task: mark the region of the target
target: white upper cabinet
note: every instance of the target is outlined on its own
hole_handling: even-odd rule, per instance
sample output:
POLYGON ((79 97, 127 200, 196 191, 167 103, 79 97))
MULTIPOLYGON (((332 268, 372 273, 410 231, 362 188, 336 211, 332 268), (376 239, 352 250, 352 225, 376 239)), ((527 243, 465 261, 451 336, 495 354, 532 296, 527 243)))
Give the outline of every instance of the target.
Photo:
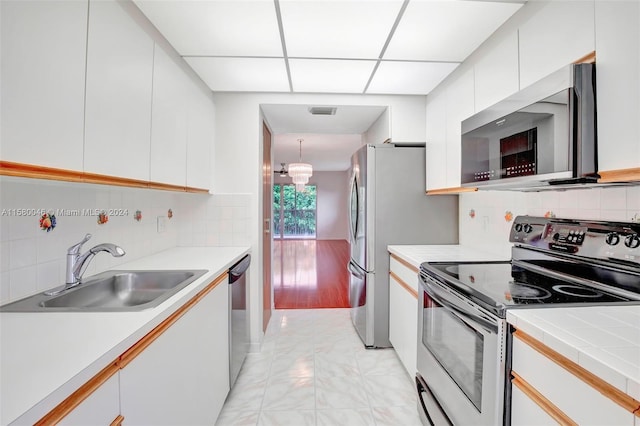
POLYGON ((1 27, 1 61, 2 65, 1 86, 1 137, 0 160, 82 171, 83 166, 83 124, 87 15, 88 1, 2 1, 0 3, 1 27))
POLYGON ((446 182, 446 158, 447 154, 446 147, 446 111, 447 103, 444 91, 434 95, 427 96, 426 119, 426 187, 427 191, 447 187, 446 182))
POLYGON ((604 0, 596 2, 596 40, 598 123, 598 167, 600 171, 640 167, 640 131, 638 125, 640 114, 640 3, 636 1, 619 1, 604 0))
POLYGON ((474 66, 475 90, 475 110, 480 111, 517 92, 519 88, 518 57, 518 37, 515 31, 500 40, 494 41, 492 46, 486 50, 486 54, 482 56, 474 66))
POLYGON ((102 0, 90 2, 89 15, 86 97, 84 170, 88 172, 149 181, 149 166, 154 42, 130 15, 127 10, 133 4, 102 0))
POLYGON ((520 88, 524 88, 568 64, 572 63, 595 50, 594 1, 557 0, 530 4, 531 8, 539 8, 536 14, 519 28, 520 64, 520 88))
POLYGON ((182 186, 186 186, 188 96, 189 82, 188 77, 172 57, 163 50, 160 46, 156 45, 154 53, 153 88, 152 116, 151 120, 150 181, 182 186))
POLYGON ((189 93, 189 110, 188 125, 187 148, 187 166, 186 181, 188 187, 206 189, 211 187, 211 151, 213 147, 214 135, 215 106, 211 98, 199 88, 193 85, 189 93))
POLYGON ((474 103, 474 73, 472 68, 461 74, 457 80, 447 89, 446 124, 446 187, 460 187, 461 183, 461 122, 475 113, 474 103))

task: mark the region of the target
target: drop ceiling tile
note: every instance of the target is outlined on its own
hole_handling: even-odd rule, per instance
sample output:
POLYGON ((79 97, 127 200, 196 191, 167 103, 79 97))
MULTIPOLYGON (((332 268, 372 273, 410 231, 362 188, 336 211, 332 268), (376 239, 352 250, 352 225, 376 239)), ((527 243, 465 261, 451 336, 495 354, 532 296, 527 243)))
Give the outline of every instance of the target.
POLYGON ((338 93, 362 93, 377 61, 357 60, 300 59, 290 59, 289 63, 293 88, 294 92, 315 92, 338 93))
POLYGON ((377 59, 380 54, 402 5, 402 0, 372 1, 363 0, 331 1, 322 1, 280 0, 280 7, 288 57, 377 59))
POLYGON ((136 0, 133 1, 181 55, 230 56, 283 56, 282 47, 274 4, 274 0, 228 1, 136 0))
POLYGON ((199 75, 212 91, 242 91, 265 92, 289 92, 289 86, 284 59, 280 58, 229 58, 207 57, 185 57, 186 61, 199 75))
POLYGON ((382 61, 379 66, 367 90, 367 94, 387 94, 426 95, 432 90, 449 74, 460 64, 456 63, 403 62, 397 61, 382 61))
POLYGON ((384 59, 442 61, 461 62, 469 55, 501 25, 523 5, 520 3, 481 1, 410 1, 385 53, 384 59))

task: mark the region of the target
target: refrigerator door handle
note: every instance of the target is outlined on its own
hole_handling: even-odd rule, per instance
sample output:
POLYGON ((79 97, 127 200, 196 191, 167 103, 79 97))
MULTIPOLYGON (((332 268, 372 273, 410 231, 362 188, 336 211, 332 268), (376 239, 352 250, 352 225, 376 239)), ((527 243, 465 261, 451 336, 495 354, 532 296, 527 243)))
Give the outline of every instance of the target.
POLYGON ((365 273, 351 260, 350 260, 347 266, 348 271, 353 275, 358 278, 361 279, 365 279, 365 273))

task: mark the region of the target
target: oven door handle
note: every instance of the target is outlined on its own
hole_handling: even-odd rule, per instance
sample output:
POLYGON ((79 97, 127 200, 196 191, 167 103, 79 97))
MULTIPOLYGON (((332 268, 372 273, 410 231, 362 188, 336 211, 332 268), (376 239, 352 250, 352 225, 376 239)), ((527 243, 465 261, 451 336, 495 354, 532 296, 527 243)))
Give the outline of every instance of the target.
POLYGON ((498 333, 499 327, 496 322, 486 318, 478 309, 476 309, 470 304, 458 299, 456 296, 452 295, 426 280, 424 276, 420 275, 420 281, 423 288, 432 299, 439 304, 447 308, 473 323, 478 325, 489 332, 496 334, 498 333))
POLYGON ((421 375, 416 373, 415 380, 419 403, 427 420, 431 426, 452 426, 451 422, 421 375))

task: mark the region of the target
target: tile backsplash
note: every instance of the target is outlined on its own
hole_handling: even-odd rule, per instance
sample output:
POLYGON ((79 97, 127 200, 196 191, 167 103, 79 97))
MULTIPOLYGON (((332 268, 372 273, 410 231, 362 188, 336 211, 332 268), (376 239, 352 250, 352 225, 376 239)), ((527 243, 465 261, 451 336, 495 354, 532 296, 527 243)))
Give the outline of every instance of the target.
POLYGON ((517 215, 543 216, 550 215, 560 218, 571 218, 630 222, 635 221, 640 222, 640 186, 631 186, 627 187, 601 187, 560 191, 524 192, 498 191, 479 191, 460 195, 459 211, 460 243, 510 256, 511 244, 507 241, 512 222, 507 220, 509 211, 514 219, 517 215))
POLYGON ((85 276, 92 275, 142 257, 177 246, 217 246, 250 245, 249 232, 250 209, 251 195, 247 194, 192 194, 142 189, 4 177, 0 177, 0 305, 63 284, 65 279, 65 256, 68 247, 81 240, 87 232, 93 236, 83 247, 83 252, 100 243, 109 242, 119 245, 126 251, 126 255, 116 259, 104 252, 96 256, 88 267, 85 276), (56 215, 56 227, 48 232, 39 228, 39 218, 44 211, 56 215), (108 222, 99 225, 97 214, 102 211, 109 213, 108 222), (139 210, 142 216, 139 221, 135 220, 135 213, 139 210), (158 217, 163 219, 164 227, 158 227, 158 217))

